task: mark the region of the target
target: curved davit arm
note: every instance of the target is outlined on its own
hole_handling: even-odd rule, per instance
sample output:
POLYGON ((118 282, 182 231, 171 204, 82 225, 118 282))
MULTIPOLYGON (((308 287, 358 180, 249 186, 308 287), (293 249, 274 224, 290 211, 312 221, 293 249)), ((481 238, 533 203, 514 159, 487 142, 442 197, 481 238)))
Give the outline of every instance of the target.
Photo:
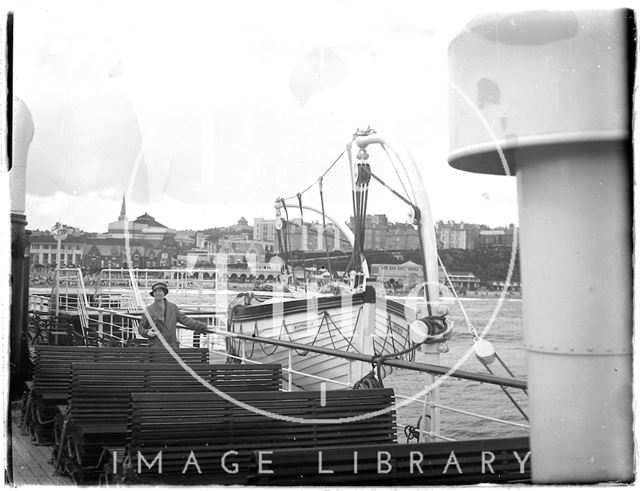
POLYGON ((379 144, 394 155, 396 160, 390 159, 393 166, 403 173, 406 178, 406 183, 409 187, 410 199, 420 210, 420 226, 423 249, 423 262, 427 274, 425 279, 430 307, 437 307, 439 303, 439 285, 436 235, 429 200, 417 165, 409 153, 405 152, 406 156, 402 160, 397 152, 379 133, 357 137, 355 141, 358 146, 363 149, 370 145, 379 144))

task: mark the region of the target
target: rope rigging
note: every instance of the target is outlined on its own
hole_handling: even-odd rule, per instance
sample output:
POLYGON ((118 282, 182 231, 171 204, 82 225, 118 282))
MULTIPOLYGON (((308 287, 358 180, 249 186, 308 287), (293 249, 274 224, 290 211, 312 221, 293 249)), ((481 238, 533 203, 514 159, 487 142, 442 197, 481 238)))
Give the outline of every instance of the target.
MULTIPOLYGON (((347 150, 346 147, 338 156, 334 161, 320 177, 322 178, 326 176, 327 174, 337 163, 340 160, 347 150)), ((284 199, 288 200, 303 194, 310 190, 314 185, 317 181, 312 183, 306 188, 301 192, 284 199)))
MULTIPOLYGON (((346 352, 359 352, 353 342, 355 333, 355 329, 352 330, 349 338, 343 333, 341 328, 327 311, 320 311, 321 318, 312 341, 308 343, 311 347, 315 346, 324 327, 326 328, 333 349, 337 350, 339 349, 334 338, 334 330, 330 327, 332 326, 347 344, 346 352)), ((227 360, 227 363, 240 363, 239 348, 243 341, 231 338, 227 338, 227 347, 229 355, 235 358, 231 361, 227 360)), ((295 341, 291 333, 289 325, 283 320, 276 340, 283 340, 291 342, 295 341), (282 335, 283 331, 287 335, 285 340, 282 335)), ((234 307, 241 304, 238 303, 232 306, 228 314, 230 321, 228 325, 231 332, 236 332, 236 325, 238 325, 238 334, 246 334, 243 327, 243 322, 233 322, 234 307)), ((249 354, 245 353, 245 358, 252 359, 255 351, 255 344, 258 343, 263 353, 268 356, 272 355, 278 350, 279 346, 274 346, 271 351, 267 351, 263 346, 262 342, 253 340, 251 343, 251 350, 249 354)), ((242 295, 242 305, 248 305, 252 297, 252 293, 242 295)), ((255 321, 252 331, 252 337, 259 337, 260 333, 257 321, 255 321)), ((363 308, 359 307, 355 322, 349 322, 349 325, 357 325, 363 308)), ((300 350, 296 348, 295 351, 299 356, 308 356, 309 350, 300 350)))
POLYGON ((304 233, 305 229, 303 215, 302 198, 302 194, 298 192, 297 196, 299 205, 301 226, 301 247, 303 259, 303 280, 304 284, 305 292, 307 292, 306 269, 306 254, 305 252, 307 244, 306 243, 306 234, 304 233))
MULTIPOLYGON (((324 204, 323 191, 323 175, 318 180, 319 191, 320 197, 322 217, 322 229, 323 243, 326 251, 327 261, 327 269, 330 275, 330 278, 333 279, 333 274, 331 266, 331 261, 329 252, 329 248, 326 242, 326 221, 324 204)), ((334 233, 335 235, 335 228, 334 233)))
POLYGON ((421 343, 414 343, 406 348, 399 351, 394 352, 381 355, 375 354, 372 359, 372 370, 353 385, 353 390, 373 388, 383 388, 384 386, 382 381, 384 377, 381 373, 383 369, 383 363, 389 359, 400 359, 400 357, 411 352, 415 352, 421 345, 426 343, 427 339, 421 343))
MULTIPOLYGON (((482 339, 476 328, 473 325, 459 296, 439 255, 438 256, 438 261, 444 273, 445 277, 463 315, 469 332, 473 337, 475 343, 482 339)), ((503 385, 499 386, 517 410, 519 411, 526 421, 530 421, 527 415, 511 394, 503 385)), ((499 362, 512 379, 516 377, 499 355, 495 351, 494 356, 499 362)), ((482 357, 477 356, 478 359, 484 367, 490 374, 494 374, 489 365, 482 357)), ((522 391, 527 394, 526 388, 522 391)))
MULTIPOLYGON (((283 236, 284 248, 284 260, 286 272, 287 274, 291 274, 293 281, 294 286, 297 286, 297 281, 292 267, 290 263, 290 246, 289 223, 289 219, 288 210, 284 199, 280 199, 280 202, 284 210, 285 214, 285 219, 282 223, 282 228, 284 232, 283 236)), ((277 231, 280 233, 280 230, 277 231)))
MULTIPOLYGON (((393 194, 411 207, 413 212, 413 224, 418 226, 418 237, 420 250, 424 250, 423 235, 421 216, 421 212, 419 207, 390 186, 371 171, 370 167, 367 163, 367 167, 363 167, 362 171, 367 173, 393 194)), ((428 289, 425 284, 424 292, 428 315, 432 315, 431 303, 428 289)), ((422 267, 424 282, 428 281, 427 267, 425 261, 422 261, 422 267)))
MULTIPOLYGON (((372 178, 393 195, 411 208, 412 224, 417 227, 419 246, 424 252, 425 243, 430 237, 424 235, 421 208, 411 199, 404 182, 398 173, 398 169, 393 165, 396 176, 405 194, 400 193, 372 171, 368 160, 367 145, 374 141, 379 143, 389 159, 393 162, 390 150, 398 161, 400 157, 392 148, 374 138, 359 142, 360 146, 356 155, 352 155, 354 142, 358 137, 371 135, 376 132, 369 128, 363 131, 357 130, 351 141, 324 173, 317 179, 322 219, 322 240, 326 245, 326 226, 324 178, 342 157, 347 154, 351 177, 353 217, 352 228, 354 236, 353 250, 347 266, 342 276, 343 281, 349 271, 362 271, 367 243, 367 213, 370 183, 372 178)), ((394 336, 387 332, 384 338, 375 339, 372 371, 356 383, 353 388, 361 388, 382 386, 382 377, 383 363, 387 359, 409 354, 413 358, 418 347, 428 341, 399 349, 394 336), (378 355, 388 350, 392 353, 378 355)), ((421 265, 424 279, 424 295, 427 315, 420 319, 425 323, 431 339, 430 344, 444 339, 434 339, 449 333, 450 329, 445 315, 435 315, 431 301, 427 261, 423 260, 421 265)), ((454 288, 440 257, 437 258, 445 273, 445 276, 453 291, 468 328, 475 342, 482 338, 472 323, 454 288)), ((302 195, 314 186, 315 182, 296 195, 303 227, 302 195)), ((500 387, 527 420, 526 415, 504 386, 500 387)), ((333 278, 329 249, 325 246, 327 267, 331 278, 333 278)), ((516 378, 496 352, 495 357, 511 377, 516 378)), ((480 358, 487 371, 493 374, 487 363, 480 358)), ((303 264, 306 272, 306 256, 303 248, 303 264)))
POLYGON ((366 212, 367 210, 369 186, 371 175, 370 166, 367 161, 368 155, 365 149, 360 149, 356 158, 357 162, 354 169, 351 159, 351 154, 349 151, 349 159, 355 178, 353 182, 352 196, 352 200, 354 216, 354 244, 352 257, 354 269, 358 271, 362 271, 362 259, 365 255, 366 212))

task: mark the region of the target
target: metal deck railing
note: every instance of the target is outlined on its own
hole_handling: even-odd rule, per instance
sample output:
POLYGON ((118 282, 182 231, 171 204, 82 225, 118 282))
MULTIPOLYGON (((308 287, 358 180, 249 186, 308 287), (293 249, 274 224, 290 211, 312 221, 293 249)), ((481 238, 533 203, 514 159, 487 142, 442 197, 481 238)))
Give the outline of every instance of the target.
MULTIPOLYGON (((259 343, 287 350, 287 366, 283 366, 283 371, 286 375, 286 390, 294 390, 293 376, 297 375, 319 380, 322 384, 342 385, 346 388, 355 385, 353 364, 357 362, 371 364, 378 363, 382 366, 410 370, 438 377, 447 374, 453 378, 521 390, 526 391, 526 381, 518 379, 461 370, 453 370, 445 366, 390 358, 381 360, 371 355, 297 343, 287 340, 266 338, 251 334, 226 331, 226 306, 217 301, 218 309, 199 303, 179 306, 190 316, 207 323, 211 329, 209 335, 196 337, 191 330, 178 326, 177 338, 181 347, 198 346, 208 348, 212 354, 228 358, 234 358, 244 363, 261 363, 247 356, 246 343, 259 343), (295 369, 293 353, 302 351, 342 358, 347 361, 349 375, 345 383, 295 369), (228 337, 237 340, 241 347, 238 354, 226 352, 226 341, 228 337)), ((86 288, 80 270, 60 270, 57 285, 50 295, 29 295, 29 311, 52 315, 52 308, 65 313, 80 316, 82 336, 93 336, 106 345, 125 345, 139 336, 137 331, 143 308, 131 302, 132 294, 123 296, 114 286, 123 281, 123 288, 131 288, 131 277, 126 270, 107 270, 104 274, 105 282, 109 287, 108 293, 102 290, 106 297, 99 294, 99 288, 93 296, 86 294, 86 288)), ((399 406, 414 404, 460 414, 486 421, 527 430, 529 425, 444 405, 427 393, 420 398, 396 395, 399 406)), ((187 286, 180 281, 192 279, 179 272, 169 279, 166 272, 155 270, 140 270, 136 277, 137 287, 147 289, 155 281, 168 281, 174 289, 187 286)), ((452 440, 446 436, 424 429, 412 428, 432 440, 452 440)), ((376 316, 376 323, 387 321, 376 316)), ((209 285, 215 288, 215 277, 209 285)))

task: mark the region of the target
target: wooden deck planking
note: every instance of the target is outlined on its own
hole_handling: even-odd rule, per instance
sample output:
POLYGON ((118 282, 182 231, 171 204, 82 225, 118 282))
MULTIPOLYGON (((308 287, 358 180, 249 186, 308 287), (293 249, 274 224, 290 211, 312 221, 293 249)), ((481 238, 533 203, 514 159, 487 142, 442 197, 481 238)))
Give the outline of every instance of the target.
POLYGON ((69 478, 55 475, 53 465, 49 463, 52 456, 53 446, 35 445, 19 426, 19 413, 14 411, 12 415, 12 449, 11 447, 13 462, 13 482, 14 486, 29 485, 74 485, 73 481, 69 478))

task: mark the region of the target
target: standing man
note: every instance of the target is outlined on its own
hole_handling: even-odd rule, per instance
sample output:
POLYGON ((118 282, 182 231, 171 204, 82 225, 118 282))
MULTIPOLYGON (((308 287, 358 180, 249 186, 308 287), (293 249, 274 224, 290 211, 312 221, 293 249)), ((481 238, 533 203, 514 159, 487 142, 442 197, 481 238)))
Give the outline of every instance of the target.
POLYGON ((154 302, 145 309, 138 330, 139 334, 144 337, 149 339, 149 347, 161 347, 163 343, 156 337, 159 331, 171 347, 175 348, 179 347, 176 335, 176 325, 177 321, 200 334, 205 334, 207 331, 207 324, 191 319, 181 312, 176 305, 166 300, 166 296, 168 293, 168 288, 166 284, 162 282, 153 284, 150 294, 154 299, 154 302))

